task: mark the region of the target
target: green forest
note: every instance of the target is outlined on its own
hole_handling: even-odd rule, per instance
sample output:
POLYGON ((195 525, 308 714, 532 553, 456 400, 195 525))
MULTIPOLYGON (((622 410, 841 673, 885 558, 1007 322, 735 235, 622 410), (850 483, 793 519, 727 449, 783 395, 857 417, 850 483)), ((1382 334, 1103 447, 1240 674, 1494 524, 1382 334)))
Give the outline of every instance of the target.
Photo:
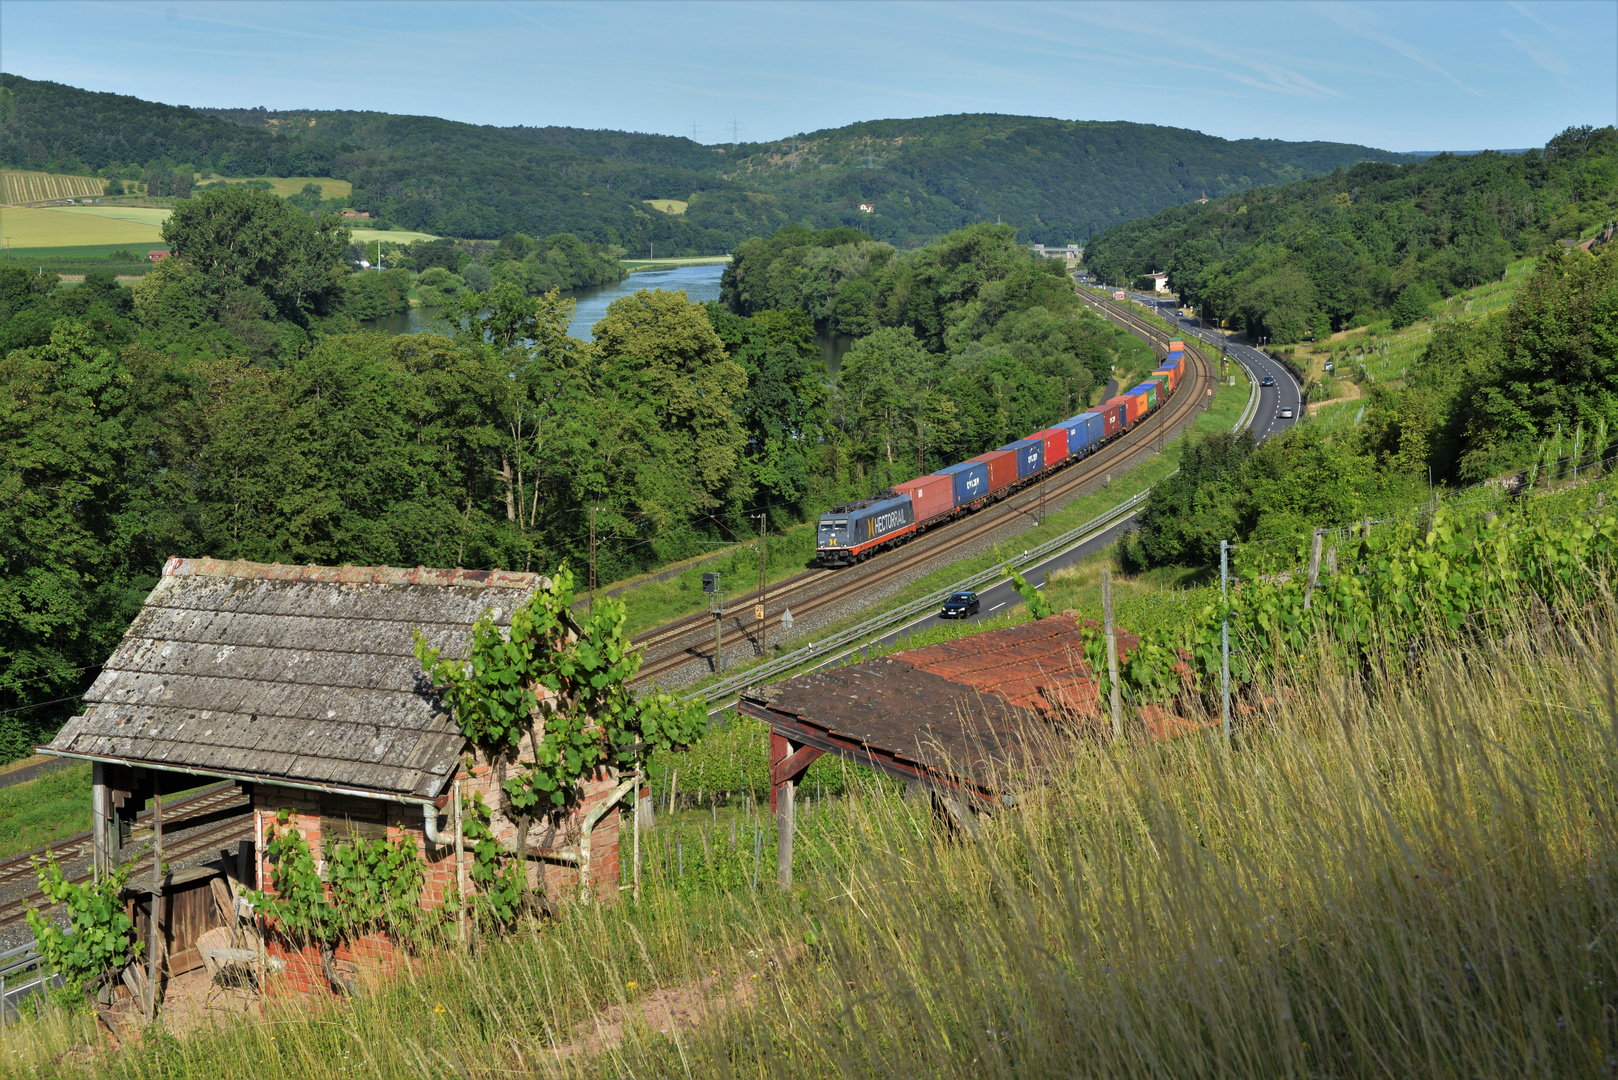
POLYGON ((353 183, 352 206, 383 226, 469 239, 572 234, 586 242, 666 255, 719 253, 790 224, 819 229, 849 225, 900 248, 916 248, 952 230, 979 222, 1008 221, 1024 242, 1068 243, 1167 206, 1319 174, 1367 160, 1398 161, 1402 156, 1350 144, 1220 139, 1191 131, 1148 125, 973 114, 863 123, 774 142, 704 145, 685 138, 552 127, 493 128, 438 119, 373 113, 175 107, 0 74, 0 166, 146 180, 151 194, 185 195, 194 173, 229 177, 328 176, 353 183), (652 198, 686 202, 684 213, 669 214, 646 205, 652 198))
POLYGON ((1237 330, 1281 344, 1390 319, 1396 328, 1420 318, 1442 297, 1502 276, 1512 259, 1591 236, 1618 216, 1618 129, 1582 127, 1565 130, 1542 149, 1516 154, 1438 155, 1416 164, 1366 162, 1319 177, 1172 209, 1107 230, 1086 248, 1086 264, 1106 281, 1128 281, 1155 270, 1168 273, 1170 289, 1208 320, 1226 320, 1237 330))
MULTIPOLYGON (((73 285, 21 265, 0 265, 0 759, 14 757, 52 730, 113 647, 171 554, 288 562, 535 568, 585 563, 593 507, 602 580, 612 581, 753 533, 761 509, 779 527, 1045 426, 1090 402, 1114 367, 1144 369, 1151 351, 1080 308, 1060 262, 1033 259, 1010 226, 975 226, 911 253, 871 244, 857 233, 789 231, 758 248, 790 266, 801 293, 727 292, 726 302, 692 303, 684 293, 643 290, 614 302, 587 342, 567 335, 573 305, 545 273, 597 256, 574 238, 507 236, 468 262, 466 245, 440 242, 407 251, 426 270, 355 271, 345 229, 261 190, 239 185, 202 190, 178 206, 163 234, 173 253, 130 289, 104 271, 73 285), (446 303, 434 332, 392 337, 358 328, 355 309, 396 296, 412 282, 446 303), (814 296, 851 294, 870 290, 864 323, 836 322, 840 333, 860 332, 835 379, 821 363, 814 296), (853 283, 836 268, 850 246, 867 259, 853 283)), ((743 282, 763 262, 740 263, 743 282)))
POLYGON ((1546 251, 1507 309, 1472 320, 1440 319, 1419 361, 1402 380, 1368 386, 1361 422, 1339 431, 1306 422, 1256 446, 1247 434, 1215 436, 1184 450, 1179 473, 1155 488, 1123 553, 1131 568, 1217 566, 1220 540, 1281 544, 1287 553, 1314 527, 1345 526, 1406 512, 1438 489, 1480 485, 1517 472, 1512 484, 1606 474, 1618 449, 1618 244, 1606 243, 1592 252, 1555 246, 1546 251))

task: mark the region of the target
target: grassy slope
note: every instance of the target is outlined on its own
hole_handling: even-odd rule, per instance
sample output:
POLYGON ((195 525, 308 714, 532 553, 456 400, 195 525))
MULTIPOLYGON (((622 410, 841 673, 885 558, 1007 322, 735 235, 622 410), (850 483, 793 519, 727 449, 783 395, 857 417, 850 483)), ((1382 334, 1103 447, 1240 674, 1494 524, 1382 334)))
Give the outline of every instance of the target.
POLYGON ((90 806, 90 765, 84 764, 53 772, 33 780, 0 789, 0 858, 4 858, 89 829, 91 821, 90 806))
POLYGON ((1119 746, 1054 742, 1043 749, 1041 782, 1021 788, 1017 808, 976 818, 973 843, 879 784, 803 813, 790 895, 771 888, 769 816, 712 821, 690 814, 645 841, 645 899, 608 906, 567 905, 557 920, 491 939, 474 954, 428 951, 421 970, 332 1009, 271 1002, 267 1017, 224 1020, 217 1029, 91 1057, 63 1052, 93 1039, 89 1019, 50 1017, 11 1029, 7 1064, 20 1074, 326 1080, 350 1076, 915 1076, 1003 1078, 1071 1075, 1074 1060, 1095 1076, 1598 1075, 1618 1057, 1608 1015, 1618 996, 1618 900, 1607 886, 1618 874, 1618 777, 1604 683, 1618 652, 1611 610, 1577 642, 1524 624, 1464 655, 1436 650, 1412 673, 1353 680, 1330 668, 1293 670, 1284 707, 1242 720, 1231 748, 1207 736, 1119 746), (612 1023, 651 993, 684 987, 704 1010, 612 1023), (623 1035, 617 1047, 578 1041, 601 1022, 623 1035), (579 1052, 562 1065, 559 1043, 579 1052))

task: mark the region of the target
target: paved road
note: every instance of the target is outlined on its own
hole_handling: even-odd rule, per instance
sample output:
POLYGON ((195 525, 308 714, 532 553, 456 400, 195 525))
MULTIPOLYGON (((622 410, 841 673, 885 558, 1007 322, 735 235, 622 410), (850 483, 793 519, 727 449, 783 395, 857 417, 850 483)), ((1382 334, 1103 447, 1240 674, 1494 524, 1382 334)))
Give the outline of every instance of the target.
POLYGON ((1252 373, 1262 381, 1266 375, 1274 380, 1274 386, 1261 386, 1258 407, 1250 428, 1256 440, 1261 441, 1290 427, 1302 413, 1301 387, 1285 366, 1262 351, 1232 339, 1226 339, 1217 329, 1201 327, 1197 319, 1188 319, 1181 316, 1174 302, 1161 300, 1148 294, 1131 293, 1130 297, 1151 308, 1172 325, 1179 326, 1188 334, 1217 347, 1223 346, 1252 373), (1292 419, 1282 419, 1280 415, 1283 408, 1292 409, 1292 419))
MULTIPOLYGON (((1226 339, 1217 329, 1201 327, 1198 320, 1180 317, 1178 305, 1157 295, 1130 291, 1126 293, 1130 298, 1153 310, 1172 325, 1180 327, 1184 332, 1216 347, 1225 346, 1234 357, 1261 380, 1268 375, 1274 380, 1274 386, 1261 386, 1258 407, 1251 426, 1255 439, 1261 441, 1295 423, 1302 411, 1301 387, 1283 365, 1260 350, 1234 340, 1226 339), (1291 408, 1293 419, 1282 419, 1279 414, 1283 408, 1291 408)), ((1084 284, 1092 284, 1088 276, 1080 276, 1078 280, 1084 284)))

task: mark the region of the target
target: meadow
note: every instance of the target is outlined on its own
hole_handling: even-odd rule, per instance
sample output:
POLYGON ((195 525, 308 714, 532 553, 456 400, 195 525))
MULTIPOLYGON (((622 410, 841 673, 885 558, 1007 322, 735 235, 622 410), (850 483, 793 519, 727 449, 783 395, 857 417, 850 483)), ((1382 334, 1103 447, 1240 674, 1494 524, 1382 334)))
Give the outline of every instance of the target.
POLYGON ((222 180, 227 183, 245 183, 251 181, 262 181, 270 184, 273 193, 283 198, 301 193, 304 186, 310 184, 318 185, 322 190, 322 197, 326 199, 351 197, 352 185, 350 181, 324 177, 303 176, 299 177, 234 177, 224 178, 211 176, 205 177, 198 174, 195 181, 202 184, 210 183, 222 180))

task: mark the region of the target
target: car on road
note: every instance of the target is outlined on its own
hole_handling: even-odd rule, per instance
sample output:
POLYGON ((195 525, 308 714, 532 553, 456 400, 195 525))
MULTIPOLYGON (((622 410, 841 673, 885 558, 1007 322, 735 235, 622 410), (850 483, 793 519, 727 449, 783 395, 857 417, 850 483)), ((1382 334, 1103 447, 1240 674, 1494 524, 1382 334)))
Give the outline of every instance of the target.
POLYGON ((1279 413, 1279 419, 1292 419, 1294 416, 1294 411, 1292 407, 1282 407, 1279 413))
POLYGON ((1272 387, 1276 385, 1274 377, 1270 375, 1263 375, 1260 381, 1260 385, 1263 387, 1272 387))
POLYGON ((980 600, 974 592, 967 591, 952 594, 944 603, 939 614, 941 618, 964 618, 980 613, 980 600))

